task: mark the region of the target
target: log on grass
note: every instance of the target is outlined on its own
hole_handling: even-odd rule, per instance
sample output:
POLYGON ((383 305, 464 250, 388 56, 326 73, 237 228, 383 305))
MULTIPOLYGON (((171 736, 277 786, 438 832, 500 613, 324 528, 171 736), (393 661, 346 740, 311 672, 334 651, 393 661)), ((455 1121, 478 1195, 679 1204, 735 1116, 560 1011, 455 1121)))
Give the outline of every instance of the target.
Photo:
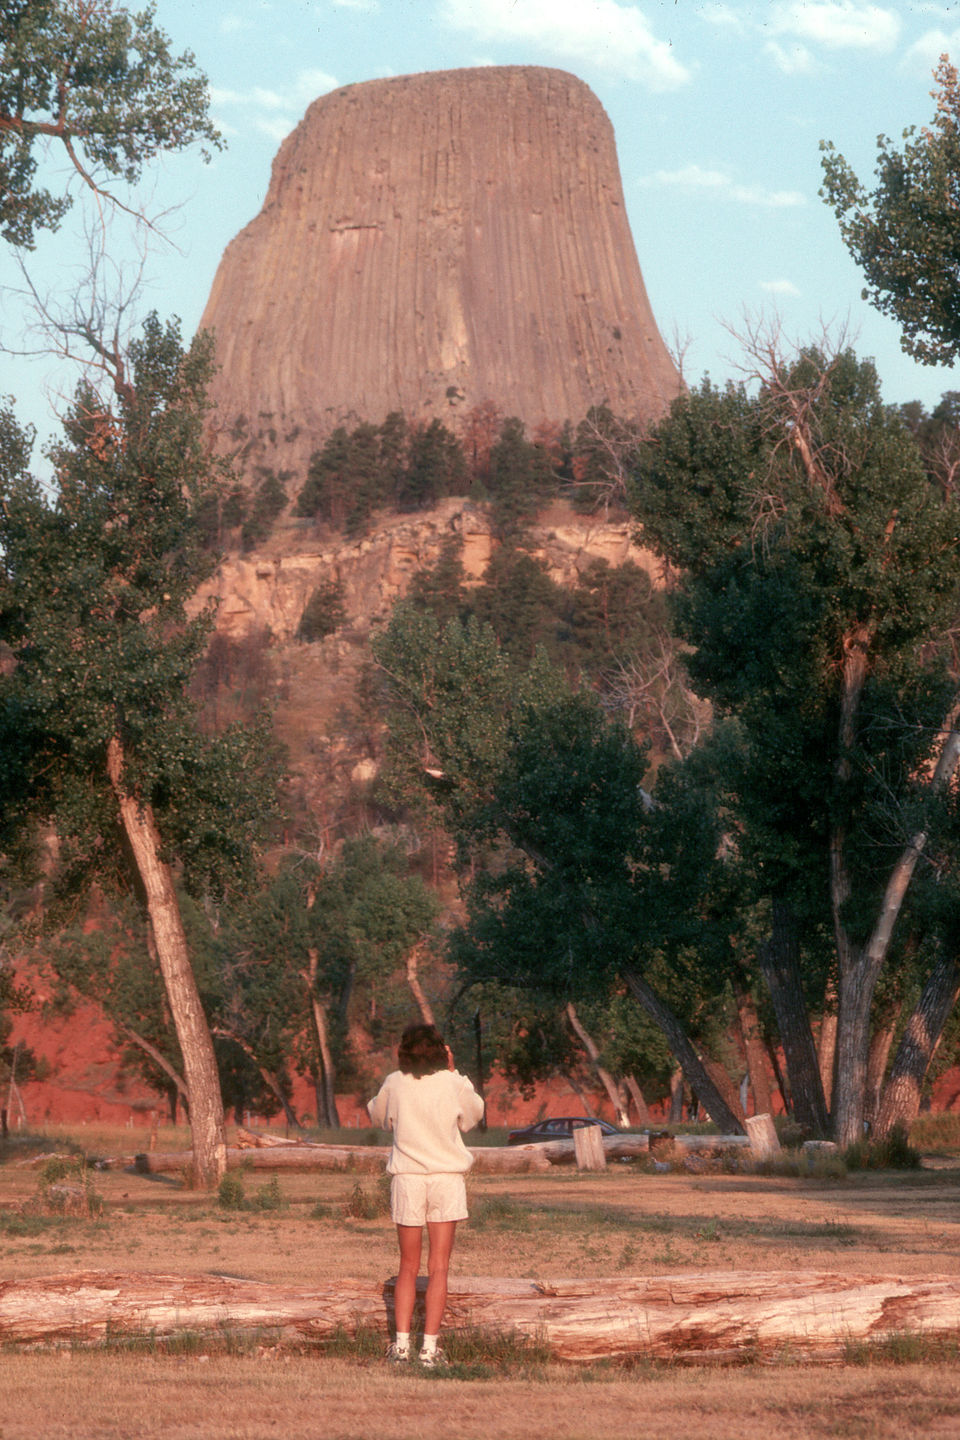
MULTIPOLYGON (((911 1279, 818 1272, 710 1272, 678 1275, 544 1281, 452 1278, 443 1329, 512 1333, 544 1347, 558 1360, 587 1362, 635 1356, 701 1363, 780 1359, 834 1361, 856 1355, 859 1346, 917 1336, 927 1343, 960 1337, 960 1278, 911 1279)), ((157 1341, 183 1334, 244 1335, 271 1343, 320 1344, 337 1335, 369 1331, 389 1335, 393 1282, 338 1280, 303 1289, 215 1275, 86 1273, 0 1283, 0 1345, 98 1344, 113 1338, 147 1336, 157 1341)))
MULTIPOLYGON (((262 1148, 227 1148, 227 1169, 245 1168, 260 1171, 361 1170, 382 1171, 391 1152, 388 1146, 367 1146, 347 1147, 293 1143, 262 1148)), ((470 1149, 476 1173, 525 1173, 550 1169, 550 1161, 542 1152, 544 1146, 526 1145, 513 1147, 474 1147, 470 1149)), ((192 1151, 141 1152, 135 1158, 135 1169, 145 1174, 189 1172, 192 1162, 192 1151)))
MULTIPOLYGON (((649 1135, 639 1134, 607 1135, 602 1136, 604 1153, 608 1159, 624 1159, 639 1158, 648 1154, 650 1149, 649 1135)), ((510 1151, 533 1148, 543 1153, 551 1164, 573 1163, 576 1157, 574 1138, 536 1142, 532 1147, 523 1146, 509 1147, 510 1151)))

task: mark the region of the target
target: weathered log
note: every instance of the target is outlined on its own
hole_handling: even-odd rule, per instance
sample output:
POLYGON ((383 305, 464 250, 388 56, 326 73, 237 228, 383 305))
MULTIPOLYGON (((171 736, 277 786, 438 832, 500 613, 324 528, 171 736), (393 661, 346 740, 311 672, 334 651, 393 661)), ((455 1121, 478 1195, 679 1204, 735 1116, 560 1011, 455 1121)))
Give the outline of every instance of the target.
MULTIPOLYGON (((625 1134, 602 1136, 603 1146, 607 1159, 626 1159, 644 1157, 649 1151, 649 1136, 645 1134, 625 1134)), ((534 1148, 543 1153, 552 1164, 572 1163, 575 1159, 575 1144, 572 1138, 535 1142, 534 1148)), ((512 1150, 520 1150, 528 1147, 508 1147, 512 1150)))
MULTIPOLYGON (((230 1147, 227 1151, 228 1169, 245 1168, 256 1170, 383 1170, 390 1152, 388 1146, 369 1146, 345 1147, 305 1144, 291 1144, 245 1149, 230 1147)), ((511 1147, 471 1147, 470 1152, 474 1158, 474 1170, 481 1173, 522 1173, 549 1169, 550 1161, 540 1144, 511 1147)), ((135 1169, 144 1174, 174 1173, 190 1169, 193 1157, 191 1151, 142 1152, 135 1157, 135 1169)))
POLYGON ((781 1147, 772 1116, 767 1112, 744 1119, 751 1151, 756 1159, 766 1159, 779 1152, 781 1147))
MULTIPOLYGON (((558 1360, 587 1362, 605 1358, 642 1356, 700 1363, 783 1357, 824 1361, 842 1360, 855 1346, 916 1334, 927 1340, 960 1337, 960 1278, 910 1279, 817 1272, 713 1272, 679 1275, 543 1281, 488 1278, 452 1278, 444 1324, 447 1334, 461 1329, 512 1332, 543 1344, 558 1360)), ((308 1288, 274 1285, 224 1276, 96 1272, 0 1282, 0 1345, 99 1344, 113 1336, 145 1335, 160 1339, 187 1332, 211 1334, 251 1332, 279 1342, 322 1343, 335 1334, 367 1330, 390 1333, 393 1282, 338 1280, 308 1288)), ((420 1300, 427 1281, 419 1281, 420 1300)))

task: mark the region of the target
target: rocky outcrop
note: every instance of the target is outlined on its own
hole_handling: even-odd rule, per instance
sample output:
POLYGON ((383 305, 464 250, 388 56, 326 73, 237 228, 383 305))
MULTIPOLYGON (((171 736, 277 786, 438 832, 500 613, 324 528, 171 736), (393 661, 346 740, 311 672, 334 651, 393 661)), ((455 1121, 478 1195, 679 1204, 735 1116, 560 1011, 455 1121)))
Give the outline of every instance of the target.
MULTIPOLYGON (((196 595, 196 609, 211 600, 216 602, 218 631, 237 641, 255 632, 266 632, 281 646, 295 639, 302 613, 315 588, 334 577, 340 584, 351 631, 365 636, 371 626, 388 618, 394 604, 406 593, 412 574, 437 562, 444 539, 455 533, 462 541, 461 558, 468 582, 481 579, 494 546, 487 513, 467 500, 454 498, 416 515, 385 515, 368 534, 352 539, 337 534, 321 539, 312 523, 287 522, 261 550, 249 555, 227 555, 213 580, 196 595)), ((656 576, 660 570, 656 558, 632 544, 632 527, 625 518, 612 523, 579 514, 559 503, 540 515, 530 531, 529 553, 544 562, 553 580, 571 586, 589 560, 604 559, 614 566, 631 560, 656 576)))
POLYGON ((563 71, 517 65, 396 77, 345 87, 317 100, 277 154, 264 210, 227 246, 201 324, 215 330, 220 371, 212 389, 223 439, 258 461, 300 472, 320 440, 340 421, 379 420, 395 409, 415 420, 439 417, 455 429, 471 407, 488 401, 534 428, 540 421, 578 420, 597 402, 628 418, 660 415, 679 388, 678 376, 653 320, 626 216, 612 126, 588 86, 563 71))

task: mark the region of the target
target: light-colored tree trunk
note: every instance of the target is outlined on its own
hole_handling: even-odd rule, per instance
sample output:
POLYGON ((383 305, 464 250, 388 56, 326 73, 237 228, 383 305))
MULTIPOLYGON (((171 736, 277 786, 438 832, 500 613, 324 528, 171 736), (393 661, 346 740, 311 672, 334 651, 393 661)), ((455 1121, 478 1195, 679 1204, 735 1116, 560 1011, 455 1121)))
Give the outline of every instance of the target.
POLYGON ((601 1063, 599 1049, 581 1021, 573 1003, 568 1001, 565 1012, 572 1028, 586 1051, 599 1079, 611 1102, 617 1123, 622 1128, 626 1128, 629 1122, 619 1089, 612 1076, 601 1063))
POLYGON ((335 1068, 330 1046, 326 1010, 318 997, 316 989, 319 961, 319 954, 316 947, 309 947, 308 952, 308 969, 300 974, 306 984, 316 1046, 320 1081, 318 1092, 323 1103, 317 1117, 318 1124, 330 1128, 338 1128, 340 1124, 335 1095, 335 1068))
MULTIPOLYGON (((831 894, 839 972, 836 1100, 834 1124, 835 1140, 844 1147, 862 1137, 864 1123, 871 1007, 876 984, 917 863, 927 841, 927 832, 921 829, 908 838, 892 868, 868 944, 859 949, 852 944, 843 922, 843 909, 852 892, 844 855, 845 837, 840 829, 830 838, 831 894)), ((849 772, 848 756, 853 744, 856 712, 866 673, 866 635, 858 631, 845 642, 844 678, 841 701, 839 781, 843 782, 849 772)), ((960 761, 960 731, 957 727, 958 703, 956 696, 942 728, 940 753, 929 786, 934 795, 950 783, 960 761)))
POLYGON ((947 1022, 960 995, 960 965, 953 954, 942 954, 935 964, 914 1011, 909 1018, 898 1048, 879 1106, 874 1129, 877 1137, 885 1137, 897 1125, 908 1126, 919 1112, 923 1083, 947 1022))
POLYGON ((682 1067, 678 1067, 671 1073, 670 1087, 669 1123, 678 1124, 682 1122, 683 1113, 684 1088, 685 1084, 682 1067))
POLYGON ((418 973, 418 964, 423 944, 421 940, 409 950, 406 959, 406 972, 408 984, 416 1002, 424 1023, 430 1025, 435 1025, 434 1014, 420 983, 418 973))
POLYGON ((633 1075, 626 1075, 623 1082, 635 1108, 638 1124, 642 1126, 648 1126, 650 1122, 649 1109, 641 1089, 638 1083, 633 1075))
POLYGON ((189 1101, 189 1115, 193 1145, 193 1182, 201 1189, 215 1189, 226 1170, 226 1147, 223 1105, 213 1045, 196 984, 170 868, 161 858, 162 842, 151 807, 127 792, 124 781, 124 755, 119 737, 113 736, 108 743, 107 771, 118 804, 122 825, 146 894, 147 908, 170 1010, 180 1046, 189 1101))
MULTIPOLYGON (((954 1340, 960 1332, 960 1280, 954 1277, 928 1279, 809 1271, 768 1272, 724 1270, 682 1274, 542 1280, 450 1277, 444 1331, 512 1333, 537 1341, 557 1360, 588 1363, 629 1356, 692 1362, 774 1361, 786 1353, 807 1360, 842 1360, 853 1342, 873 1344, 906 1336, 954 1340)), ((68 1275, 3 1282, 0 1286, 0 1341, 7 1346, 101 1344, 111 1335, 159 1338, 187 1333, 220 1339, 224 1333, 270 1333, 301 1351, 305 1343, 329 1341, 335 1334, 391 1333, 393 1284, 382 1279, 341 1279, 306 1288, 212 1275, 81 1272, 68 1275)), ((418 1280, 418 1315, 428 1277, 418 1280)))

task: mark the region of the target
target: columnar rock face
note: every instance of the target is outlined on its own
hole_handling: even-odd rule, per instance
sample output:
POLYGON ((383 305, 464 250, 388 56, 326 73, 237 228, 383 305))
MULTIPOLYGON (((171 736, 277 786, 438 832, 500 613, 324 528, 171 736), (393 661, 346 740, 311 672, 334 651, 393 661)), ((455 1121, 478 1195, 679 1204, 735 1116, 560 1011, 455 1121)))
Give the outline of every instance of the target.
POLYGON ((258 436, 280 461, 298 467, 337 422, 374 421, 397 409, 414 420, 438 417, 455 429, 472 406, 488 401, 528 422, 579 420, 597 402, 626 417, 659 415, 678 391, 678 376, 652 317, 626 216, 612 127, 596 96, 572 74, 536 67, 494 67, 425 74, 351 85, 318 99, 278 152, 264 209, 227 247, 201 323, 215 330, 221 374, 214 388, 220 427, 240 440, 258 436))

